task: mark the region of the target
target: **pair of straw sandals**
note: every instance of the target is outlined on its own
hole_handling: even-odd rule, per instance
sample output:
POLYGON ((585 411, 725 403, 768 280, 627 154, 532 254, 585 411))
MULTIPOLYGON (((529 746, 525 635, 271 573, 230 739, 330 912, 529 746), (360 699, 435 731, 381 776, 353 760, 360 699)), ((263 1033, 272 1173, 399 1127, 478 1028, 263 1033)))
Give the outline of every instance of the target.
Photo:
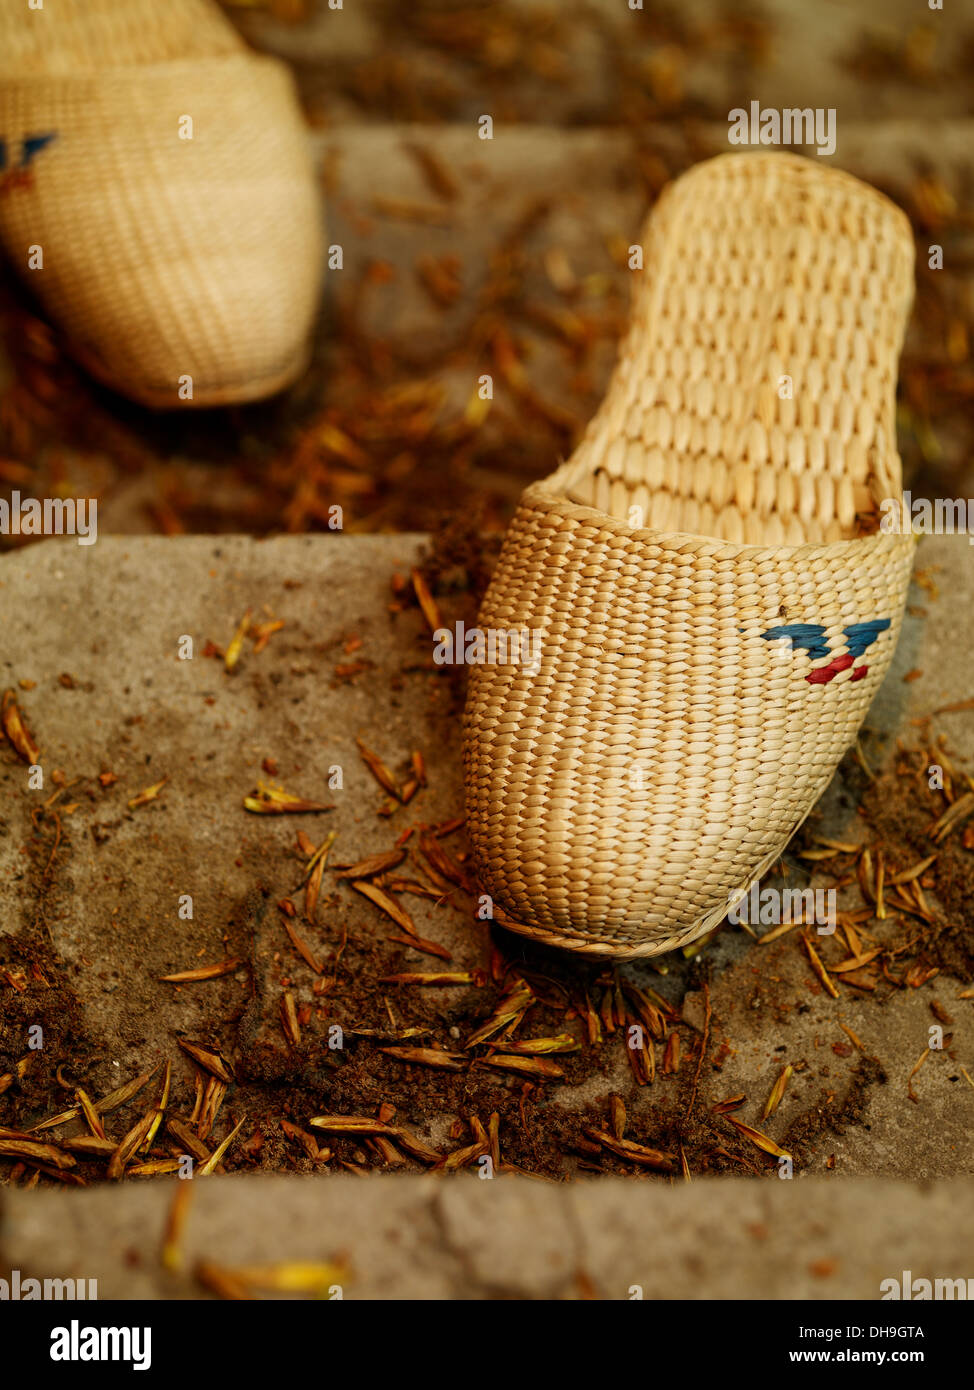
MULTIPOLYGON (((651 957, 704 935, 773 862, 806 817, 854 738, 896 646, 912 564, 914 536, 881 531, 878 507, 902 489, 894 423, 896 365, 912 298, 914 244, 907 218, 879 193, 846 174, 790 154, 729 154, 696 166, 667 189, 649 218, 632 319, 606 398, 570 460, 523 495, 478 620, 483 631, 533 631, 538 663, 472 666, 464 727, 468 828, 484 884, 505 923, 543 942, 589 954, 651 957)), ((28 175, 0 189, 0 235, 13 264, 24 265, 29 244, 44 246, 44 270, 31 281, 91 372, 147 404, 174 405, 175 377, 192 375, 195 405, 257 398, 284 386, 303 370, 318 285, 321 225, 297 104, 281 65, 248 53, 220 13, 197 0, 48 0, 48 34, 18 21, 4 37, 0 137, 28 175), (193 117, 193 139, 175 138, 183 117, 193 117)))

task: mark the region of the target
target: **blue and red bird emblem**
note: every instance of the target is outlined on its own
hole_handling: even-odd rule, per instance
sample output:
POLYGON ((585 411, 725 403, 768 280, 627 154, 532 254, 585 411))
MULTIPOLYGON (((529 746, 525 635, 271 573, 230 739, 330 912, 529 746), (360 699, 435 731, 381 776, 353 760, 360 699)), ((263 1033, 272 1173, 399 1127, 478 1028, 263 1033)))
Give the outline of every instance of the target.
POLYGON ((25 136, 17 148, 0 135, 0 196, 19 188, 27 188, 33 185, 34 175, 33 162, 37 155, 57 138, 56 131, 25 136))
MULTIPOLYGON (((868 672, 868 665, 853 666, 855 662, 876 641, 879 635, 890 627, 890 619, 877 619, 850 625, 843 629, 846 649, 837 655, 824 667, 817 667, 804 677, 811 684, 827 684, 842 672, 850 669, 849 681, 861 680, 868 672)), ((807 651, 809 660, 819 660, 828 657, 832 650, 825 638, 826 628, 818 624, 797 623, 771 628, 760 635, 769 642, 788 638, 792 647, 807 651)))

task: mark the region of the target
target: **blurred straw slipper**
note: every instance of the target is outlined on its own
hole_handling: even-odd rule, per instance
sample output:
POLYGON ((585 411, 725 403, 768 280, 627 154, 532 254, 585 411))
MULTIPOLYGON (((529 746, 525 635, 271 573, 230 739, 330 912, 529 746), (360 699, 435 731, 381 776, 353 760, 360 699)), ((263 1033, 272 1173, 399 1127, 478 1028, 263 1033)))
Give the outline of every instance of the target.
POLYGON ((907 218, 883 196, 846 174, 791 154, 728 154, 697 166, 665 190, 644 231, 644 264, 628 333, 606 397, 571 460, 522 496, 478 620, 481 631, 533 629, 541 656, 536 665, 473 665, 463 733, 468 827, 483 881, 505 924, 541 941, 594 955, 651 956, 687 944, 710 930, 773 862, 811 810, 855 736, 894 653, 912 564, 914 538, 879 530, 879 504, 902 493, 894 420, 896 365, 912 298, 913 241, 907 218))
POLYGON ((112 67, 123 67, 247 52, 243 39, 219 7, 210 0, 46 0, 42 9, 31 9, 26 3, 4 6, 0 19, 0 75, 46 77, 96 73, 112 67))
POLYGON ((0 22, 0 136, 6 164, 0 175, 0 240, 9 259, 65 333, 69 349, 100 381, 144 404, 160 408, 218 405, 261 398, 286 386, 304 370, 320 282, 321 216, 306 134, 289 73, 282 64, 249 52, 226 20, 205 0, 169 0, 162 6, 139 0, 53 0, 41 11, 7 12, 0 22))

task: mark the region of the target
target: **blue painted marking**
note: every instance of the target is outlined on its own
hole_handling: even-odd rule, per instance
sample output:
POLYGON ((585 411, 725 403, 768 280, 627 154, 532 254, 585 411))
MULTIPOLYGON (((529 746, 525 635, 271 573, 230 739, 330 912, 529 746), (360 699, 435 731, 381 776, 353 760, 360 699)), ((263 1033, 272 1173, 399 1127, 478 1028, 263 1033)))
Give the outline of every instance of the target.
POLYGON ((775 627, 761 634, 762 638, 770 641, 789 638, 794 648, 806 649, 811 660, 827 657, 829 653, 829 646, 822 640, 827 629, 822 625, 798 623, 775 627))
POLYGON ((844 629, 845 636, 848 640, 848 647, 854 657, 859 657, 876 641, 880 633, 890 628, 890 619, 880 619, 854 624, 844 629))
POLYGON ((25 137, 23 142, 20 168, 26 168, 37 154, 56 138, 56 132, 25 137))

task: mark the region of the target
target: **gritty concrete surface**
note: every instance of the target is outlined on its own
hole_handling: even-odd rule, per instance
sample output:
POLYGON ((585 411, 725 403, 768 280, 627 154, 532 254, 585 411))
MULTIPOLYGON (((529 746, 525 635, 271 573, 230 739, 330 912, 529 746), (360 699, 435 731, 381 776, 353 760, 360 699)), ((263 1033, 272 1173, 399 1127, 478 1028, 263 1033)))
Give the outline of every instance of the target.
POLYGON ((974 1277, 969 1231, 974 1189, 971 1180, 932 1183, 808 1180, 753 1183, 737 1178, 671 1186, 614 1179, 561 1186, 503 1177, 488 1181, 467 1174, 453 1179, 379 1177, 371 1180, 254 1176, 196 1180, 180 1244, 181 1271, 163 1271, 159 1256, 173 1192, 172 1184, 128 1185, 79 1192, 5 1193, 0 1204, 0 1278, 19 1268, 22 1278, 97 1278, 99 1298, 175 1299, 205 1296, 193 1273, 199 1260, 229 1269, 296 1261, 335 1263, 344 1271, 339 1282, 344 1299, 697 1299, 879 1300, 882 1281, 911 1270, 914 1279, 974 1277))
MULTIPOLYGON (((92 548, 48 542, 0 565, 0 677, 5 688, 27 678, 38 685, 20 696, 42 748, 45 789, 26 791, 27 766, 3 759, 3 837, 0 841, 0 932, 49 930, 103 1038, 112 1040, 112 1069, 124 1077, 145 1056, 170 1052, 173 1032, 192 1034, 204 1006, 201 994, 158 985, 147 996, 146 979, 192 967, 201 952, 210 960, 225 958, 228 925, 247 913, 247 896, 259 881, 280 899, 303 877, 293 846, 297 827, 316 838, 336 830, 335 856, 350 862, 387 847, 408 814, 403 807, 392 823, 375 815, 384 796, 361 762, 354 739, 361 735, 395 769, 417 747, 438 770, 434 785, 410 803, 407 820, 444 821, 460 812, 459 756, 448 685, 435 679, 428 636, 416 609, 395 619, 388 613, 393 573, 407 574, 421 549, 418 537, 298 538, 261 542, 240 538, 101 540, 92 548), (33 808, 53 792, 52 773, 85 782, 49 875, 40 885, 21 851, 33 808), (225 647, 248 606, 259 619, 269 611, 286 623, 259 655, 248 644, 235 674, 203 652, 208 639, 225 647), (242 801, 262 781, 280 781, 291 794, 335 808, 320 815, 268 817, 248 814, 242 801), (133 811, 127 801, 167 777, 158 799, 133 811), (179 898, 187 893, 194 900, 192 921, 179 916, 179 898), (178 659, 183 636, 194 639, 194 658, 178 659), (96 779, 109 771, 119 779, 103 790, 96 779), (261 770, 264 759, 277 760, 276 778, 261 770), (347 655, 343 647, 353 635, 362 645, 347 655), (342 787, 329 788, 340 768, 342 787)), ((323 926, 308 933, 313 950, 324 951, 341 923, 375 922, 374 908, 346 888, 340 899, 323 895, 323 926)), ((284 941, 279 924, 247 923, 258 935, 254 957, 270 970, 284 941)), ((232 976, 211 983, 205 1007, 230 1008, 244 985, 232 976)), ((435 938, 445 915, 422 899, 413 910, 418 931, 435 938)), ((454 926, 455 957, 460 969, 474 944, 454 926)))

